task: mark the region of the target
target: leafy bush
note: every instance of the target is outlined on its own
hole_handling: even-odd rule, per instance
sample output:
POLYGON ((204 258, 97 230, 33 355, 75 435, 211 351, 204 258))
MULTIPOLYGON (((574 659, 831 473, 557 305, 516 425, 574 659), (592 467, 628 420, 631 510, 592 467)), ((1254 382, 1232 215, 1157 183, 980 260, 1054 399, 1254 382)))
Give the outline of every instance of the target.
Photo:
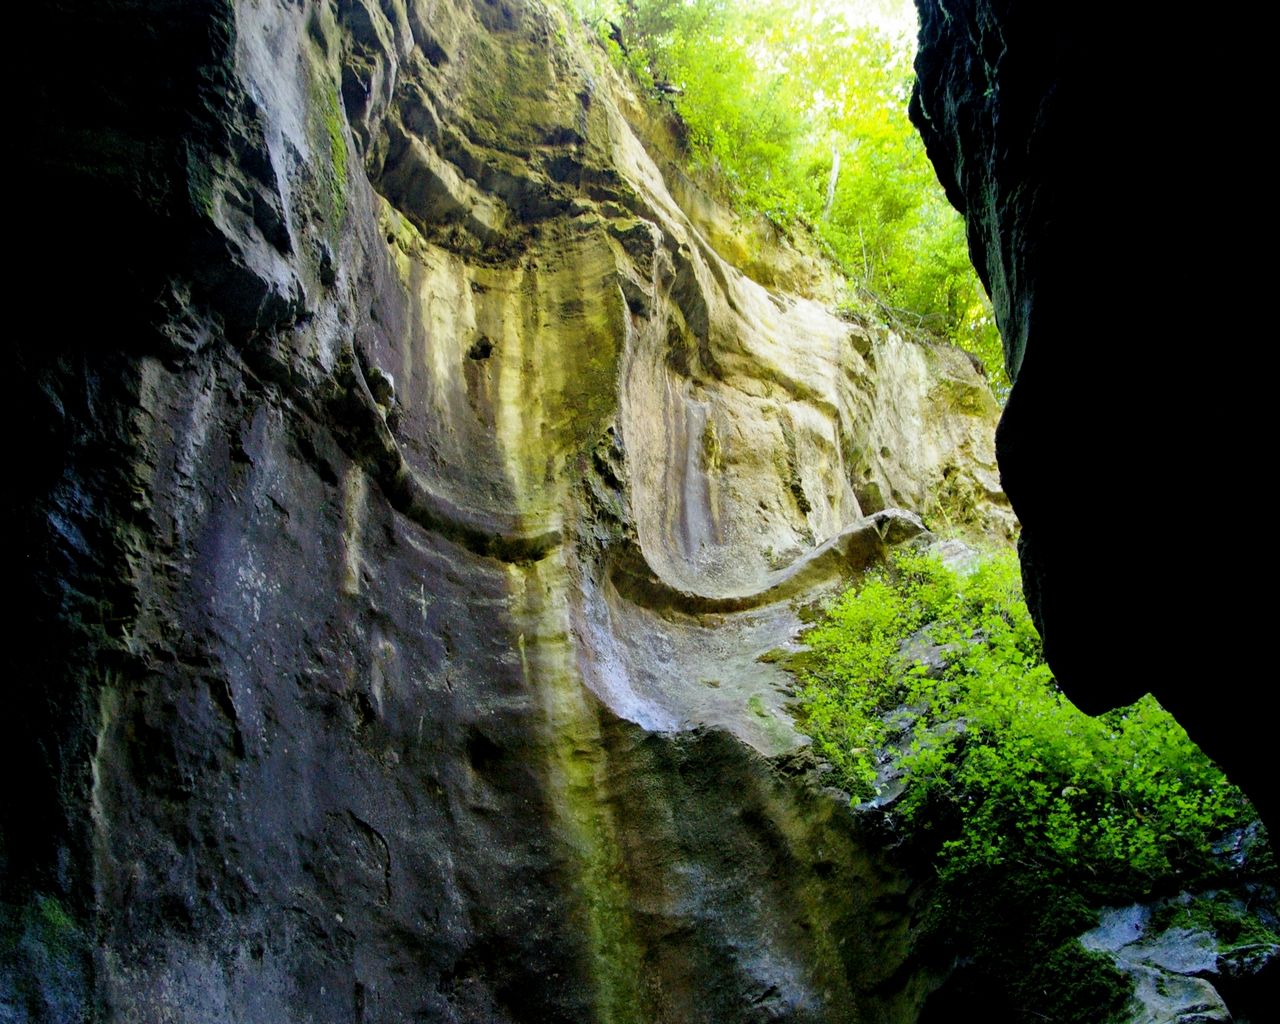
POLYGON ((1209 868, 1212 841, 1250 814, 1242 795, 1198 749, 1175 720, 1151 698, 1096 718, 1079 713, 1061 694, 1052 679, 1022 596, 1016 556, 1007 551, 983 559, 968 576, 959 574, 931 556, 913 552, 897 553, 891 565, 839 599, 820 623, 804 634, 811 651, 802 670, 801 718, 819 750, 836 767, 845 786, 858 798, 872 796, 878 753, 886 739, 885 713, 895 708, 916 709, 912 737, 900 763, 910 781, 901 801, 901 813, 909 820, 944 817, 961 825, 942 845, 944 876, 1007 863, 1032 864, 1055 876, 1082 876, 1143 888, 1172 873, 1209 868), (899 653, 908 639, 928 647, 946 666, 933 672, 899 653))
POLYGON ((1089 927, 1099 906, 1210 882, 1218 867, 1211 846, 1229 829, 1254 817, 1243 797, 1151 697, 1094 719, 1077 711, 1055 687, 1021 594, 1017 557, 1007 551, 983 559, 965 576, 923 553, 904 552, 835 602, 823 619, 804 634, 810 650, 791 662, 801 682, 799 712, 803 727, 856 800, 875 796, 878 769, 892 740, 907 786, 891 807, 911 845, 934 863, 938 888, 925 915, 931 940, 968 951, 967 983, 1004 993, 1016 1019, 1064 1019, 1061 992, 1076 992, 1073 1020, 1105 1020, 1123 1004, 1124 985, 1112 969, 1089 960, 1073 938, 1089 927))

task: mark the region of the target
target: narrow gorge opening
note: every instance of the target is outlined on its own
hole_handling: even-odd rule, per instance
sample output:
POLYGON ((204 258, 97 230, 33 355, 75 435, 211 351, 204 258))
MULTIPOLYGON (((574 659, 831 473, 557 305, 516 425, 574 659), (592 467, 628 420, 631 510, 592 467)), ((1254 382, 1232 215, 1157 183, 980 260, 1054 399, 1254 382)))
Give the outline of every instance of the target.
MULTIPOLYGON (((1123 602, 1133 579, 1094 523, 1064 522, 1059 464, 1082 478, 1122 431, 1109 405, 1084 418, 1053 389, 1087 292, 1072 230, 1097 232, 1076 187, 1088 168, 1072 143, 1106 111, 1085 31, 1026 5, 920 0, 919 58, 915 9, 892 0, 835 6, 804 0, 228 0, 198 5, 72 0, 40 9, 35 38, 59 40, 67 73, 33 76, 39 199, 30 295, 57 325, 13 344, 23 438, 6 520, 22 547, 9 721, 0 874, 0 1019, 55 1021, 761 1024, 787 1022, 1267 1021, 1280 957, 1274 855, 1255 809, 1146 692, 1164 699, 1267 812, 1273 796, 1254 740, 1233 750, 1230 719, 1200 707, 1175 667, 1131 667, 1119 639, 1174 624, 1123 602), (69 304, 58 279, 69 238, 92 267, 69 304)), ((1133 495, 1133 461, 1099 470, 1100 493, 1133 495)))

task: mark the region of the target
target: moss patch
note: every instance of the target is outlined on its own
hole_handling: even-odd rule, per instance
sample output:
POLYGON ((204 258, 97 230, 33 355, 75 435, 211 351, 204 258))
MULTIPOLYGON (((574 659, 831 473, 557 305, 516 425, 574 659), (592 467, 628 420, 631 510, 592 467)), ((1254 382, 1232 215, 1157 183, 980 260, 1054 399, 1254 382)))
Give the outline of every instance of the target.
POLYGON ((321 203, 326 219, 334 229, 343 222, 347 208, 347 192, 349 181, 348 154, 341 101, 338 86, 322 77, 313 80, 311 92, 312 137, 318 154, 325 154, 329 158, 320 165, 321 203))
POLYGON ((83 930, 60 900, 55 896, 37 893, 24 905, 0 904, 0 1014, 11 1008, 30 1019, 80 1022, 90 1019, 89 990, 90 966, 89 945, 83 930))
POLYGON ((515 644, 527 686, 539 695, 545 717, 546 743, 545 779, 557 825, 567 841, 568 869, 573 875, 573 889, 579 897, 580 929, 588 951, 598 1021, 602 1024, 636 1024, 645 1019, 641 1007, 640 984, 642 955, 631 918, 630 899, 613 810, 605 798, 607 765, 595 704, 584 688, 566 651, 564 624, 556 609, 545 606, 542 596, 550 590, 544 574, 553 569, 544 561, 528 568, 511 568, 512 591, 528 632, 519 633, 515 644))
POLYGON ((1275 929, 1268 927, 1256 914, 1251 914, 1239 899, 1226 892, 1213 892, 1182 901, 1170 902, 1156 909, 1152 914, 1151 931, 1156 932, 1174 928, 1209 932, 1217 938, 1219 951, 1243 945, 1264 944, 1280 944, 1280 936, 1275 929))

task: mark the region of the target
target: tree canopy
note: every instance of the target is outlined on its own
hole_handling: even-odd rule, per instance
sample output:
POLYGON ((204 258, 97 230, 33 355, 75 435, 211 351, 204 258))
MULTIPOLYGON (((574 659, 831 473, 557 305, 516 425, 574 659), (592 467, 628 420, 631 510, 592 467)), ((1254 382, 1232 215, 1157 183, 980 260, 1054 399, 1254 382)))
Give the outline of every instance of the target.
POLYGON ((814 0, 766 0, 749 4, 722 0, 583 0, 583 12, 618 58, 629 65, 645 85, 670 98, 689 131, 689 162, 720 184, 725 196, 744 210, 761 212, 786 228, 803 225, 818 238, 849 283, 845 303, 857 311, 885 316, 899 324, 955 343, 981 358, 998 390, 1005 382, 999 342, 986 297, 968 259, 963 221, 947 202, 906 112, 912 81, 913 40, 905 33, 894 34, 843 7, 814 0))

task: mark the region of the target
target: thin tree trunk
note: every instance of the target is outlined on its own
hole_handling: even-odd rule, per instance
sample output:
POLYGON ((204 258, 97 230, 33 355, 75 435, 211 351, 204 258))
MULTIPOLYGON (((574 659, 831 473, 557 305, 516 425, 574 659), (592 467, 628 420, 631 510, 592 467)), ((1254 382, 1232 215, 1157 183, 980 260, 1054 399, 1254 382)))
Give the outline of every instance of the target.
POLYGON ((833 147, 832 156, 832 166, 827 187, 825 203, 821 218, 824 222, 829 220, 834 201, 840 166, 840 153, 838 149, 833 147))

